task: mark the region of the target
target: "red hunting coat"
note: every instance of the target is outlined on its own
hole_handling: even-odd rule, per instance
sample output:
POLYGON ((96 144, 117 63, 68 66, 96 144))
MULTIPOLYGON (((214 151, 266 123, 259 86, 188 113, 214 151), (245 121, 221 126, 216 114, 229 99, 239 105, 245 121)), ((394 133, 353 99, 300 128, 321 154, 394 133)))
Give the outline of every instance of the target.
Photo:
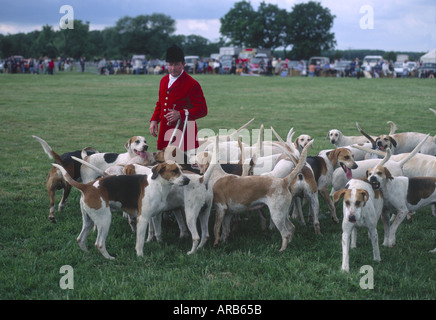
POLYGON ((180 111, 181 121, 180 120, 179 131, 173 144, 178 146, 185 121, 185 109, 189 111, 188 122, 183 142, 180 148, 184 151, 196 148, 199 146, 197 138, 197 128, 195 120, 203 117, 207 115, 207 107, 203 92, 199 83, 195 80, 185 71, 168 89, 169 77, 168 73, 161 79, 159 91, 159 99, 156 104, 156 107, 150 121, 156 121, 160 123, 157 144, 157 149, 162 150, 167 146, 174 128, 176 127, 177 122, 169 124, 164 116, 172 109, 180 111))

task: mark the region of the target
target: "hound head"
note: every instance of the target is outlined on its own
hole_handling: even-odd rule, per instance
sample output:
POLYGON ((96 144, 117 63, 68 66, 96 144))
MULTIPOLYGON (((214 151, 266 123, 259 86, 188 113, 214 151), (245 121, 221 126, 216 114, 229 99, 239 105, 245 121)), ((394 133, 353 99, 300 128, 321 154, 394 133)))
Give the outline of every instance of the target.
POLYGON ((172 161, 176 162, 180 164, 186 164, 187 162, 186 154, 179 148, 175 146, 167 146, 163 151, 159 151, 155 154, 155 158, 157 163, 162 163, 166 161, 172 161))
POLYGON ((166 161, 155 165, 152 169, 152 175, 151 179, 155 180, 159 178, 164 182, 172 184, 180 185, 181 186, 189 184, 190 179, 183 174, 179 165, 172 161, 166 161))
POLYGON ((196 163, 198 166, 200 170, 200 174, 204 174, 207 170, 211 161, 211 156, 210 152, 206 151, 202 151, 204 152, 199 152, 196 156, 196 163))
POLYGON ((351 169, 356 169, 358 166, 354 159, 354 155, 351 150, 350 150, 346 148, 338 148, 331 151, 330 151, 326 154, 333 164, 336 163, 342 168, 346 175, 348 179, 352 179, 352 173, 351 169))
POLYGON ((302 134, 304 135, 301 135, 294 140, 294 144, 295 148, 301 152, 304 147, 312 140, 312 137, 308 135, 302 134))
POLYGON ((148 146, 146 140, 143 136, 134 136, 128 140, 125 144, 125 147, 128 152, 133 155, 134 154, 138 155, 145 159, 150 156, 150 154, 146 152, 148 148, 148 146))
POLYGON ((354 223, 360 220, 362 213, 361 214, 362 209, 366 204, 369 198, 369 194, 366 190, 360 189, 341 189, 333 194, 333 199, 336 204, 343 196, 343 212, 344 220, 349 222, 354 223))
POLYGON ((376 190, 383 188, 387 182, 388 181, 393 179, 393 178, 390 172, 386 167, 380 165, 373 168, 371 168, 366 171, 366 175, 367 179, 370 183, 373 189, 376 190))
POLYGON ((342 132, 336 129, 332 129, 331 131, 330 129, 328 136, 331 143, 335 145, 341 140, 343 135, 342 132))
POLYGON ((397 142, 391 136, 387 135, 381 135, 375 140, 376 148, 379 150, 384 151, 388 148, 392 149, 397 146, 397 142))

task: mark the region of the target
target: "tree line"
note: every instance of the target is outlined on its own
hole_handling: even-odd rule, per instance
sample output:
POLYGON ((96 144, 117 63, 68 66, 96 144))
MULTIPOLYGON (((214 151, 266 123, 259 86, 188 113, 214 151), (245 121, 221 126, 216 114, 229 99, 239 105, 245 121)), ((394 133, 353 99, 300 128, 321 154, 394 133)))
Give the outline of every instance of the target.
POLYGON ((205 38, 197 35, 175 35, 175 20, 165 14, 155 13, 148 15, 128 16, 120 18, 115 25, 101 30, 90 30, 90 23, 74 19, 74 29, 63 29, 56 31, 49 25, 43 26, 41 31, 37 30, 27 33, 0 35, 0 57, 4 58, 14 55, 21 55, 25 57, 71 57, 77 59, 84 56, 88 59, 104 57, 108 59, 128 59, 134 54, 145 54, 150 58, 164 59, 166 48, 175 43, 182 47, 186 55, 196 55, 207 57, 214 53, 218 53, 221 46, 249 47, 270 49, 277 57, 288 58, 293 60, 306 59, 312 56, 325 55, 335 59, 339 54, 352 54, 348 51, 342 52, 334 50, 336 44, 335 35, 331 31, 335 17, 328 8, 322 7, 320 3, 312 1, 294 5, 290 12, 275 5, 261 2, 256 11, 249 1, 238 1, 221 19, 220 38, 217 42, 212 42, 205 38))

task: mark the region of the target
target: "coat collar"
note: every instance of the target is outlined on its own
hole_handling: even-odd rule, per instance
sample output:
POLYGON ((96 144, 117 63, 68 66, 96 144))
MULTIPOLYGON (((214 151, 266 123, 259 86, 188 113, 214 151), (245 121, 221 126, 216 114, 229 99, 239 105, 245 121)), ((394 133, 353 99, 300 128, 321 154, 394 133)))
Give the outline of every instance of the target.
MULTIPOLYGON (((171 90, 181 85, 187 78, 187 74, 186 70, 182 72, 182 73, 176 80, 168 90, 171 90)), ((168 86, 169 81, 170 77, 169 73, 167 76, 166 82, 166 86, 168 86)))

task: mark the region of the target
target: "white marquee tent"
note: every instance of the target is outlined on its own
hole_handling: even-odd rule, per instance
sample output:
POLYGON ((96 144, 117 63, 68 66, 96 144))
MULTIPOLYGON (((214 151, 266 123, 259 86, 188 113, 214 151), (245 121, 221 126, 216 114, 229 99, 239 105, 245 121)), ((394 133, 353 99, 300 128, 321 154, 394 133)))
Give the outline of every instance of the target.
POLYGON ((420 61, 424 63, 427 62, 436 63, 436 49, 433 49, 426 54, 420 57, 420 61))

